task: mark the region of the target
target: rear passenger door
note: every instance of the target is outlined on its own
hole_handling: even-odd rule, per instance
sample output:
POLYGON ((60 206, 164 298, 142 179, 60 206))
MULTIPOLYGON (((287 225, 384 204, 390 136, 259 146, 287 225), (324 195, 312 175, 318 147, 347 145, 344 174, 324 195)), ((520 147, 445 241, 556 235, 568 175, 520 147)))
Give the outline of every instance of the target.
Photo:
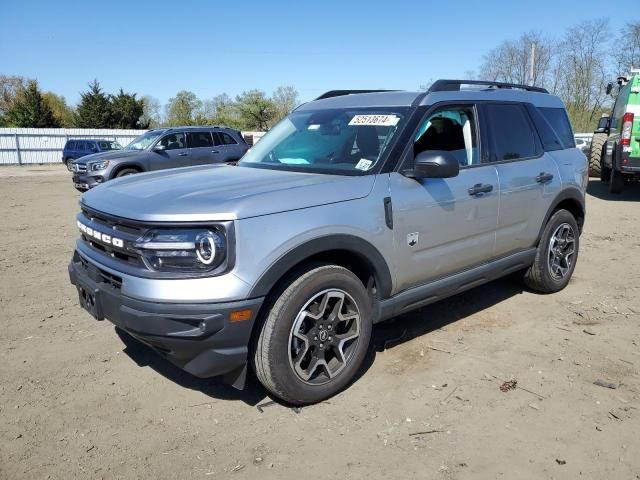
POLYGON ((190 165, 201 165, 221 162, 221 154, 214 145, 214 143, 211 131, 202 130, 204 131, 188 131, 187 138, 190 156, 190 165))
POLYGON ((214 135, 216 142, 216 149, 220 151, 223 162, 235 161, 241 158, 244 153, 244 149, 238 143, 230 134, 222 131, 216 131, 214 135))
POLYGON ((535 246, 544 219, 553 200, 560 190, 561 180, 557 167, 552 158, 544 149, 528 107, 520 103, 487 103, 482 105, 482 113, 490 142, 491 150, 486 160, 496 167, 499 179, 500 205, 496 234, 495 256, 499 257, 535 246))

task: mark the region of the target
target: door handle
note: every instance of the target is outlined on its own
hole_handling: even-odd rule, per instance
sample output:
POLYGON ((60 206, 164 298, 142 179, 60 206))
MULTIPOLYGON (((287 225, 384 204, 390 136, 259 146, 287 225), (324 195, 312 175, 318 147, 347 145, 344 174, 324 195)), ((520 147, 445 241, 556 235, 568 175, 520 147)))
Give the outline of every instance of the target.
POLYGON ((541 183, 546 183, 550 181, 554 178, 554 175, 546 172, 542 172, 537 176, 536 177, 536 182, 541 183))
POLYGON ((473 196, 480 195, 486 193, 490 193, 493 189, 493 185, 487 184, 477 184, 472 187, 468 189, 468 191, 469 195, 473 196))
POLYGON ((221 153, 217 150, 212 150, 211 153, 218 154, 216 153, 221 153))
POLYGON ((183 157, 188 156, 188 153, 179 153, 178 156, 182 156, 183 157))

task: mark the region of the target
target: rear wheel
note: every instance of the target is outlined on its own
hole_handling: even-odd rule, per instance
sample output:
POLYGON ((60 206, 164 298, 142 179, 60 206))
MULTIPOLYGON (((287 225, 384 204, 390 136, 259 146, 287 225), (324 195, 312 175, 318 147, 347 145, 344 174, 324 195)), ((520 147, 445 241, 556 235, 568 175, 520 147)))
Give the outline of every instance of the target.
POLYGON ((64 162, 66 166, 66 167, 69 171, 73 171, 73 158, 69 157, 67 158, 66 158, 64 162))
POLYGON ((350 383, 364 360, 371 334, 371 302, 364 285, 351 271, 337 265, 325 265, 310 270, 291 283, 278 297, 268 313, 258 337, 253 358, 254 370, 259 380, 272 394, 289 403, 303 405, 321 401, 334 395, 350 383))
POLYGON ((554 212, 544 229, 537 251, 534 262, 525 275, 525 282, 531 288, 544 293, 552 293, 563 289, 568 283, 575 268, 579 249, 579 229, 575 218, 569 211, 562 209, 554 212))
POLYGON ((140 173, 138 170, 131 168, 126 168, 121 170, 117 173, 116 178, 117 178, 129 175, 140 173))
POLYGON ((607 139, 607 135, 602 133, 597 133, 593 135, 590 149, 589 154, 589 165, 590 175, 596 177, 601 175, 601 163, 603 148, 605 143, 607 139))
POLYGON ((623 192, 624 186, 624 175, 615 168, 611 169, 609 183, 609 191, 614 194, 619 194, 623 192))

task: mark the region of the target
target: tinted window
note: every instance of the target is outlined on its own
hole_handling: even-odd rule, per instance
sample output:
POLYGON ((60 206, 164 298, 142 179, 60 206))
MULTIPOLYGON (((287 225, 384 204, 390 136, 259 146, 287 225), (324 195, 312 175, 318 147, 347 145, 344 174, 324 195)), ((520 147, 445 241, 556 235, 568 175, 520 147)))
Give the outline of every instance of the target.
POLYGON ((76 144, 77 143, 73 141, 69 141, 66 146, 65 149, 71 150, 75 149, 76 144))
POLYGON ((527 107, 529 113, 534 123, 545 151, 549 151, 560 150, 565 148, 554 130, 546 119, 535 106, 528 104, 527 107))
POLYGON ((539 109, 556 133, 562 143, 564 148, 571 148, 575 147, 574 135, 566 112, 563 108, 541 108, 539 109))
POLYGON ((98 143, 100 148, 102 151, 111 150, 118 150, 122 148, 117 142, 113 141, 103 141, 98 143))
POLYGON ((186 147, 185 138, 185 133, 173 133, 168 135, 167 135, 160 140, 159 144, 164 146, 166 150, 182 149, 186 147))
POLYGON ((470 106, 453 106, 440 109, 430 115, 421 125, 414 138, 414 156, 422 152, 431 150, 438 151, 450 151, 459 162, 461 166, 465 166, 480 163, 476 137, 476 126, 474 108, 470 106))
POLYGON ((79 151, 84 151, 85 149, 85 142, 79 141, 77 141, 76 144, 76 150, 79 151))
POLYGON ((222 132, 218 132, 218 135, 220 139, 220 143, 223 145, 237 144, 237 143, 233 137, 226 133, 222 132))
POLYGON ((211 132, 204 131, 202 132, 189 132, 189 147, 192 148, 213 147, 213 142, 211 132))
POLYGON ((518 105, 487 105, 487 115, 488 127, 492 133, 494 140, 494 161, 512 160, 537 156, 537 151, 534 133, 526 112, 522 106, 518 105))

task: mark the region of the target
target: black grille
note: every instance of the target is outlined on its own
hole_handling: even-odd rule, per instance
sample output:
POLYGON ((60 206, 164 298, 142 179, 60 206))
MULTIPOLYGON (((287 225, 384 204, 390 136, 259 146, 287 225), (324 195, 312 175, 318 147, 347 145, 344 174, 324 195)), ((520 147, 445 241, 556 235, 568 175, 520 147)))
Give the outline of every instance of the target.
POLYGON ((121 219, 109 216, 83 207, 78 219, 83 224, 93 230, 121 239, 124 243, 123 247, 116 247, 95 238, 87 233, 81 232, 81 240, 94 251, 135 267, 144 267, 142 260, 138 254, 129 248, 132 243, 138 240, 143 234, 144 229, 139 226, 127 223, 121 219))
POLYGON ((114 275, 98 267, 91 264, 85 259, 80 255, 78 255, 78 259, 83 268, 87 273, 89 277, 96 282, 106 284, 110 286, 115 289, 120 290, 122 286, 122 278, 116 275, 114 275))

